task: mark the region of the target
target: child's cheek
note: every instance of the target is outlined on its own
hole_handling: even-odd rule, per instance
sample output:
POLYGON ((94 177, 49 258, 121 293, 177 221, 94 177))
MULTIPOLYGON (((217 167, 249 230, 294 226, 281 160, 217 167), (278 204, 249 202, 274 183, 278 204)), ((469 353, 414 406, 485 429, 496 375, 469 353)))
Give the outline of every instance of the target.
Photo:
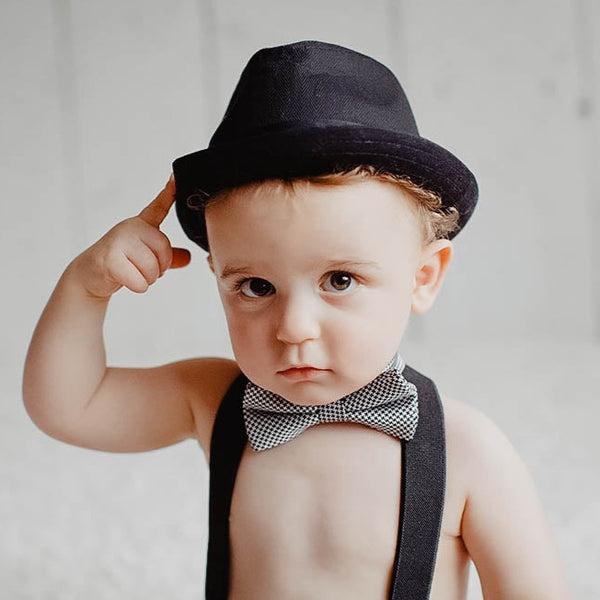
POLYGON ((254 352, 265 352, 265 346, 266 338, 269 334, 270 328, 259 311, 241 310, 236 306, 232 307, 226 307, 226 316, 232 345, 236 356, 249 353, 254 352))

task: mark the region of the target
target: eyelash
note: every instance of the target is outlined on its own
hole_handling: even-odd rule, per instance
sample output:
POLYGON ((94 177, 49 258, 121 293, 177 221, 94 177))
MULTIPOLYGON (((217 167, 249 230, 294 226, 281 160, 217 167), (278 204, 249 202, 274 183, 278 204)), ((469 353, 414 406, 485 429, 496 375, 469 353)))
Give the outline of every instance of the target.
MULTIPOLYGON (((241 278, 234 283, 234 290, 246 298, 261 298, 272 295, 276 290, 272 284, 266 280, 258 277, 247 277, 245 278, 241 278), (252 295, 244 292, 243 289, 244 285, 251 282, 259 282, 270 285, 270 289, 267 293, 256 295, 252 295)), ((347 292, 354 289, 355 286, 359 284, 357 276, 352 273, 345 271, 333 271, 326 274, 319 288, 326 292, 335 294, 347 292), (331 281, 332 277, 341 275, 350 279, 348 287, 340 289, 326 289, 325 285, 331 281)))
POLYGON ((240 294, 243 298, 250 299, 256 299, 261 298, 272 295, 275 290, 274 286, 269 282, 263 278, 255 277, 249 277, 245 278, 242 278, 235 282, 234 286, 234 290, 240 294), (252 282, 261 282, 270 286, 270 292, 260 295, 252 295, 245 293, 243 289, 245 284, 251 283, 252 282))

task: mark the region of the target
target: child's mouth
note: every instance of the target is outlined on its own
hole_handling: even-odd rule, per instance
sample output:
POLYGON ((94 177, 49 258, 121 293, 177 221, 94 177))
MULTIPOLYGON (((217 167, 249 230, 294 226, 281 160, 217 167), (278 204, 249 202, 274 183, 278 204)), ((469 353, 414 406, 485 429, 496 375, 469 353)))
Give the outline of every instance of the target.
POLYGON ((314 379, 320 375, 329 371, 328 369, 320 369, 309 366, 296 366, 298 367, 293 367, 277 372, 281 375, 288 379, 295 381, 314 379))

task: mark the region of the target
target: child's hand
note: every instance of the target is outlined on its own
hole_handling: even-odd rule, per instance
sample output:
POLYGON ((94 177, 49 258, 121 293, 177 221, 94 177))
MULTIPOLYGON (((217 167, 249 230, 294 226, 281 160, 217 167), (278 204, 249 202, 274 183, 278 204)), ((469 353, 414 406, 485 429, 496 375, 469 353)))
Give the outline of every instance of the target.
POLYGON ((167 269, 186 266, 190 262, 191 256, 188 250, 172 247, 168 238, 159 228, 175 199, 175 184, 172 176, 165 187, 153 201, 136 216, 122 221, 114 227, 97 242, 75 259, 72 266, 77 278, 89 295, 100 298, 108 298, 120 288, 125 287, 136 293, 144 293, 167 269))

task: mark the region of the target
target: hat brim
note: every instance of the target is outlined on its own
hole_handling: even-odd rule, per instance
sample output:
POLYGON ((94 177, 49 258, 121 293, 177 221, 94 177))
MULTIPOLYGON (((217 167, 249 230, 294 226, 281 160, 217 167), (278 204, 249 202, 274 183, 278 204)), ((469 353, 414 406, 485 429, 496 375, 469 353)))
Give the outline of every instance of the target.
POLYGON ((220 144, 176 159, 173 164, 176 187, 176 212, 186 235, 193 241, 208 251, 208 243, 204 213, 204 200, 225 189, 274 178, 289 179, 322 174, 367 165, 409 178, 415 183, 440 195, 444 208, 455 207, 459 213, 458 228, 449 237, 453 237, 465 226, 477 203, 478 190, 475 177, 462 161, 445 149, 425 138, 346 124, 337 126, 328 124, 322 126, 298 127, 270 132, 229 143, 220 144))

